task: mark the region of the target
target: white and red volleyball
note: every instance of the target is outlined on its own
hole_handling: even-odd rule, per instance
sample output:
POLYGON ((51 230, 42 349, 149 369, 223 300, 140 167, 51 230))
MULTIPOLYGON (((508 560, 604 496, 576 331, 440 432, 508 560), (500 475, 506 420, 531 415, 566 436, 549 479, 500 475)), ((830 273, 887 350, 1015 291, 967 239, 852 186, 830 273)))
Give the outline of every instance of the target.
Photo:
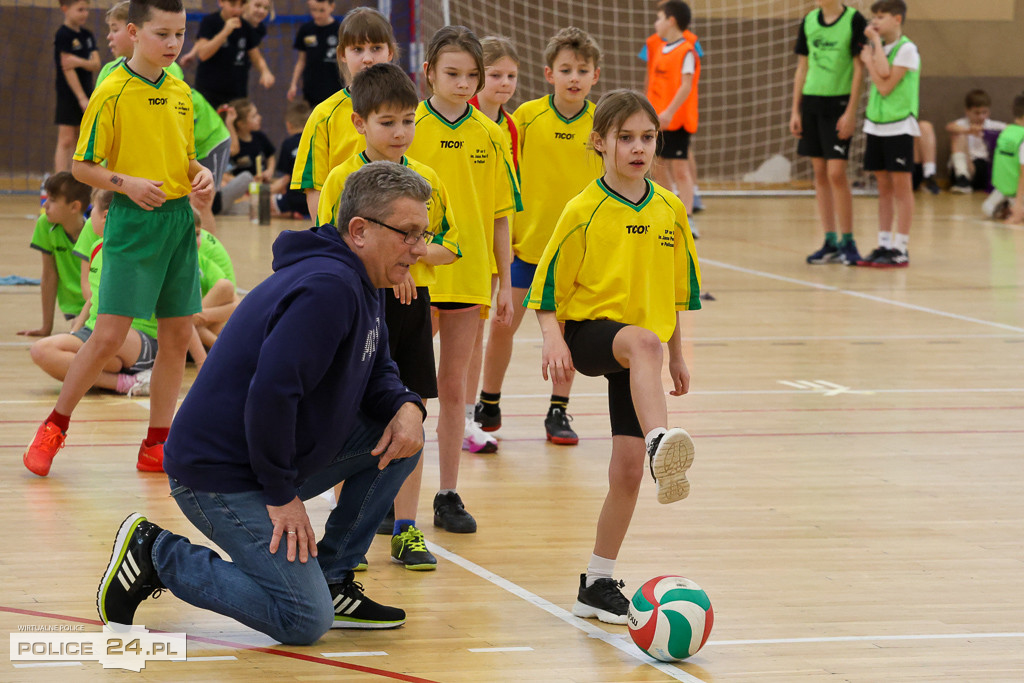
POLYGON ((668 662, 682 660, 695 654, 704 646, 711 632, 714 620, 713 608, 704 590, 692 580, 679 576, 660 576, 647 581, 633 595, 628 612, 628 627, 631 638, 640 649, 656 659, 668 662))

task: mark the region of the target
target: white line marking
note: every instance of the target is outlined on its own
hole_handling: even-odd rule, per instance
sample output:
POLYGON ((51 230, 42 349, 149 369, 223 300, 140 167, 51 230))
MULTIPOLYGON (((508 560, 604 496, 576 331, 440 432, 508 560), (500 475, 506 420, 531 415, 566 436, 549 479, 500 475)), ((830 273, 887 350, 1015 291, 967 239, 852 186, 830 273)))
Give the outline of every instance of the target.
POLYGON ((221 661, 237 661, 237 657, 233 656, 205 656, 201 657, 189 657, 185 660, 171 660, 174 661, 200 662, 221 661))
POLYGON ((972 216, 954 215, 945 216, 949 221, 970 223, 991 228, 1001 228, 1013 230, 1024 230, 1024 226, 1005 223, 990 219, 977 218, 972 216))
POLYGON ((13 663, 14 668, 32 668, 55 667, 66 667, 81 666, 82 662, 62 661, 56 662, 48 662, 26 663, 13 663))
POLYGON ((491 653, 514 652, 519 652, 534 651, 533 647, 507 647, 485 648, 469 648, 468 651, 474 653, 491 653))
MULTIPOLYGON (((959 393, 1015 393, 1024 392, 1024 387, 990 387, 968 388, 953 387, 949 388, 865 389, 847 393, 876 394, 923 394, 938 393, 942 394, 959 393)), ((700 396, 766 395, 786 395, 809 394, 806 389, 767 389, 765 390, 727 390, 689 391, 687 397, 700 396)), ((502 394, 502 399, 538 399, 551 397, 547 394, 502 394)), ((608 394, 601 392, 573 392, 572 397, 577 398, 605 398, 608 394)))
POLYGON ((427 545, 432 553, 445 559, 490 582, 582 631, 592 638, 603 641, 642 663, 653 667, 674 679, 688 683, 704 683, 701 680, 670 664, 654 660, 639 650, 631 641, 627 642, 621 635, 614 635, 587 621, 574 616, 568 611, 546 600, 470 561, 428 540, 427 545))
POLYGON ((321 656, 327 658, 353 657, 374 656, 387 656, 388 653, 383 651, 365 651, 361 652, 358 651, 354 652, 343 652, 321 653, 321 656))
POLYGON ((833 286, 784 276, 734 265, 710 259, 701 259, 701 264, 707 264, 725 269, 766 278, 860 298, 867 300, 967 322, 979 324, 1017 332, 1024 333, 1024 328, 961 315, 940 310, 885 298, 852 290, 848 290, 833 286))
POLYGON ((707 646, 751 645, 762 644, 786 644, 809 643, 881 641, 934 640, 945 640, 949 639, 964 640, 992 638, 1024 638, 1024 633, 1009 632, 1005 633, 978 633, 956 634, 924 634, 902 635, 854 636, 806 638, 783 638, 777 639, 709 641, 707 646))

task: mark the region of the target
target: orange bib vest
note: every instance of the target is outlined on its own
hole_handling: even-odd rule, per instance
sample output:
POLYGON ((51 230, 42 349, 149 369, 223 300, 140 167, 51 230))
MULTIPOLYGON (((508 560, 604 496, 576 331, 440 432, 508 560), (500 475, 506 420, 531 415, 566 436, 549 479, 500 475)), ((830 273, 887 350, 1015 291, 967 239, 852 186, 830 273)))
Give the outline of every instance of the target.
POLYGON ((671 121, 668 130, 684 129, 691 134, 697 132, 698 120, 698 87, 702 63, 694 50, 698 37, 688 30, 683 32, 683 41, 668 53, 663 55, 662 49, 666 43, 656 33, 646 40, 647 50, 648 98, 658 113, 665 110, 675 96, 681 84, 683 63, 687 53, 694 52, 695 58, 695 70, 689 95, 677 111, 671 121))

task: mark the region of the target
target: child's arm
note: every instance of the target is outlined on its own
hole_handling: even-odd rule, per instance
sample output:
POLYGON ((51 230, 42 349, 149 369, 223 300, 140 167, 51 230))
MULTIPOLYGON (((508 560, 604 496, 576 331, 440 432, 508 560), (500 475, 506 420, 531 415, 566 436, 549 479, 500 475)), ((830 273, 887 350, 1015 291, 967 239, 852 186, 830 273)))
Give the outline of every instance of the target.
POLYGON ((81 329, 85 324, 88 321, 91 307, 91 298, 86 298, 83 308, 79 315, 72 321, 70 332, 73 333, 81 329))
POLYGON ((671 337, 668 342, 670 375, 674 384, 674 389, 669 392, 672 396, 679 396, 688 393, 690 381, 690 375, 682 353, 681 334, 681 321, 679 312, 677 310, 675 328, 671 337))
POLYGON ((682 105, 688 97, 692 89, 693 79, 694 74, 686 73, 682 75, 681 84, 675 95, 664 111, 659 113, 659 120, 662 130, 666 130, 677 111, 682 105))
POLYGON ((448 265, 455 262, 458 258, 456 254, 440 244, 427 244, 427 255, 422 258, 424 262, 434 266, 439 266, 448 265))
POLYGON ((89 282, 89 272, 90 266, 89 262, 83 259, 81 264, 80 283, 82 294, 87 306, 91 298, 91 288, 89 282))
POLYGON ((509 225, 507 215, 494 220, 493 250, 498 272, 499 285, 496 299, 495 314, 496 322, 501 325, 510 325, 513 318, 510 271, 512 258, 509 225))
POLYGON ((144 210, 151 210, 162 205, 166 199, 166 195, 160 188, 164 182, 115 173, 95 162, 74 160, 72 167, 72 174, 79 181, 97 188, 123 193, 144 210))
POLYGON ((802 133, 802 120, 800 110, 802 99, 802 90, 804 86, 808 69, 808 59, 806 55, 798 55, 798 64, 795 72, 790 121, 789 128, 792 135, 796 137, 800 137, 802 133))
POLYGON ((859 102, 863 79, 863 66, 859 60, 853 60, 853 77, 850 96, 845 111, 838 120, 836 128, 839 139, 844 140, 851 139, 856 130, 856 121, 857 109, 859 102))
POLYGON ((241 26, 241 19, 236 16, 226 20, 223 28, 213 38, 199 38, 194 49, 197 53, 201 61, 206 61, 215 55, 217 51, 221 48, 233 31, 241 26))
POLYGON ((182 67, 186 67, 190 64, 198 57, 199 49, 198 42, 193 47, 188 53, 184 55, 179 58, 179 63, 182 67))
POLYGON ((189 163, 188 176, 192 184, 191 190, 191 194, 202 200, 211 200, 215 189, 213 185, 213 179, 212 172, 197 161, 193 159, 189 163))
POLYGON ((1012 205, 1010 214, 1006 220, 1007 223, 1012 223, 1017 224, 1024 223, 1024 164, 1021 164, 1020 174, 1018 182, 1017 191, 1012 205))
MULTIPOLYGON (((84 112, 88 105, 89 98, 85 93, 77 73, 73 67, 65 67, 63 70, 64 77, 77 100, 81 108, 84 112)), ((62 61, 64 55, 67 53, 62 53, 62 61)))
POLYGON ((49 336, 52 332, 53 328, 58 278, 55 259, 53 255, 48 253, 42 253, 42 271, 40 280, 41 288, 41 298, 43 319, 41 327, 33 330, 22 330, 17 333, 22 336, 43 337, 49 336))
POLYGON ((294 68, 289 89, 287 93, 287 99, 290 101, 294 100, 298 94, 298 84, 306 63, 306 55, 304 51, 300 51, 294 68))
POLYGON ((537 309, 536 311, 543 338, 542 363, 542 374, 544 379, 549 380, 549 373, 551 380, 557 384, 570 382, 575 371, 572 361, 572 357, 563 336, 555 311, 537 309))
POLYGON ((259 80, 260 85, 266 89, 270 88, 275 84, 276 79, 270 69, 262 55, 258 47, 253 47, 248 52, 250 59, 260 73, 259 80))
POLYGON ((312 189, 306 189, 306 196, 307 206, 311 216, 316 216, 317 214, 321 191, 312 189))
POLYGON ((188 351, 192 358, 198 371, 201 368, 207 357, 207 353, 205 348, 202 343, 198 330, 193 325, 192 334, 188 346, 188 351))
POLYGON ((98 51, 95 50, 90 53, 89 59, 85 59, 69 53, 61 53, 61 66, 64 71, 70 68, 82 68, 94 73, 98 72, 102 68, 98 51))

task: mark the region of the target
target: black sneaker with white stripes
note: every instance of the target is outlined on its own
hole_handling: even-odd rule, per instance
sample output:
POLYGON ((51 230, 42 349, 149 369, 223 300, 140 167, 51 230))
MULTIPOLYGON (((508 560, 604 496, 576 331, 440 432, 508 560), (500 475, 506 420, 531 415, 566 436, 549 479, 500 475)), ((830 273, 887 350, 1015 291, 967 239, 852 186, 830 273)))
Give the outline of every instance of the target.
POLYGON ((153 543, 162 530, 159 526, 149 522, 141 514, 133 513, 127 517, 121 525, 115 538, 111 558, 99 586, 97 596, 97 608, 102 621, 106 624, 130 626, 133 622, 135 612, 140 603, 151 596, 156 598, 164 588, 152 563, 151 552, 153 543))
POLYGON ((405 623, 406 616, 404 610, 379 604, 364 596, 362 585, 352 579, 351 574, 340 583, 329 585, 335 611, 334 622, 331 628, 366 629, 387 629, 399 627, 405 623))

